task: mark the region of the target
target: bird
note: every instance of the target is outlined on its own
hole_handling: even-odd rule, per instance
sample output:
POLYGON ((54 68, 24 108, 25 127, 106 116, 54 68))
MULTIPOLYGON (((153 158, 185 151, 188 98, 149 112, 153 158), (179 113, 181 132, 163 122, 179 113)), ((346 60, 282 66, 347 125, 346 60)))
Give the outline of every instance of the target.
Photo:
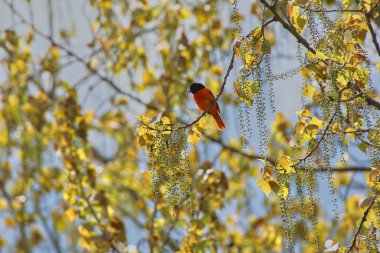
POLYGON ((214 95, 213 94, 209 89, 202 84, 200 83, 192 83, 190 86, 190 90, 187 92, 191 92, 194 96, 194 99, 199 109, 203 112, 207 111, 212 103, 213 103, 213 105, 208 112, 208 113, 212 115, 216 122, 219 130, 223 130, 226 126, 222 119, 220 115, 220 110, 217 102, 214 95))

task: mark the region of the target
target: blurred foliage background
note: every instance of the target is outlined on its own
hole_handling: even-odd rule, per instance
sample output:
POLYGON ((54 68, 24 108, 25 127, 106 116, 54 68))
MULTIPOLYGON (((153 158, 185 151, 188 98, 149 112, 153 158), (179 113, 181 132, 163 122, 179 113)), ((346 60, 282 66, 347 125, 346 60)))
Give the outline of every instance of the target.
POLYGON ((279 1, 259 0, 243 1, 200 0, 194 1, 112 0, 1 0, 0 53, 0 252, 323 252, 379 252, 380 221, 379 178, 380 173, 379 66, 380 47, 377 39, 380 5, 378 0, 351 1, 309 0, 279 1), (188 91, 191 82, 202 82, 218 96, 218 102, 227 125, 226 130, 218 131, 211 117, 201 115, 188 91))

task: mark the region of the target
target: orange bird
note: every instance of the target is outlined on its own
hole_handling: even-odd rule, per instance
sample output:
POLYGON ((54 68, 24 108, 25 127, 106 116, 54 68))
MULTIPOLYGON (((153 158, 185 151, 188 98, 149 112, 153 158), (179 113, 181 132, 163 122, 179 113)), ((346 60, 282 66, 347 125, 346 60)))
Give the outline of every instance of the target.
POLYGON ((214 106, 210 109, 208 113, 212 115, 216 122, 218 127, 220 130, 226 127, 226 126, 219 114, 220 112, 219 107, 215 98, 212 92, 202 84, 200 83, 195 83, 191 84, 189 92, 193 93, 194 97, 194 99, 199 109, 203 112, 207 111, 212 102, 214 106))

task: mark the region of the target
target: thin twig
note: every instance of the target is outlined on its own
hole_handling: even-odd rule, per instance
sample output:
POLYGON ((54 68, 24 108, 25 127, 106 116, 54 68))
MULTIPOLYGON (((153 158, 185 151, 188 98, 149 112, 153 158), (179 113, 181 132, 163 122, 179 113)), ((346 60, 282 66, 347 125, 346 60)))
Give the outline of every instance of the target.
POLYGON ((314 151, 318 148, 321 143, 326 135, 328 130, 329 130, 330 126, 331 125, 336 114, 337 113, 334 113, 323 132, 322 136, 321 137, 315 146, 302 158, 296 163, 291 166, 294 167, 298 165, 312 155, 314 151))
POLYGON ((276 160, 267 156, 255 155, 247 153, 244 152, 238 149, 231 146, 227 145, 224 143, 219 139, 212 137, 212 136, 205 133, 202 133, 206 138, 215 143, 217 143, 221 145, 222 147, 223 148, 232 152, 243 156, 251 160, 260 160, 267 161, 273 165, 274 167, 276 164, 276 160))
MULTIPOLYGON (((268 156, 263 156, 250 154, 238 149, 228 145, 222 142, 222 140, 213 137, 203 132, 202 134, 208 139, 213 142, 219 144, 222 148, 247 158, 251 160, 259 160, 268 161, 271 165, 276 166, 276 159, 268 156)), ((325 167, 315 168, 314 171, 319 172, 325 172, 328 170, 335 173, 352 172, 367 172, 371 171, 371 167, 356 166, 352 166, 350 167, 343 167, 327 168, 325 167)), ((303 170, 306 168, 302 167, 299 169, 303 170)))
POLYGON ((53 13, 52 4, 52 0, 48 0, 48 10, 49 8, 48 19, 49 31, 50 37, 53 42, 54 39, 54 28, 53 13))
POLYGON ((348 12, 352 13, 357 12, 363 12, 359 9, 343 9, 341 10, 337 9, 329 10, 321 9, 323 10, 318 10, 306 8, 303 10, 312 12, 317 13, 339 13, 348 12))
MULTIPOLYGON (((106 83, 117 92, 127 97, 144 106, 149 109, 155 110, 159 109, 154 106, 143 101, 138 97, 119 88, 114 82, 114 81, 103 75, 98 71, 90 66, 87 61, 75 53, 71 50, 60 44, 52 38, 39 30, 35 29, 36 34, 49 41, 55 46, 63 51, 67 54, 75 59, 80 63, 84 65, 89 71, 98 77, 98 78, 106 83)), ((4 2, 19 19, 23 22, 31 26, 34 26, 24 18, 14 7, 10 2, 4 1, 4 2)))
POLYGON ((149 228, 150 237, 148 241, 149 242, 150 252, 153 253, 154 251, 154 222, 157 215, 157 204, 158 203, 154 202, 154 209, 151 217, 150 224, 150 230, 149 228))
POLYGON ((378 196, 379 195, 375 195, 372 200, 370 204, 366 210, 365 211, 363 215, 359 226, 357 231, 354 236, 354 238, 351 244, 351 245, 346 252, 347 253, 351 252, 354 249, 357 238, 363 225, 366 220, 370 210, 375 202, 375 201, 378 196))
POLYGON ((166 238, 164 241, 162 248, 164 250, 166 245, 169 243, 171 236, 170 238, 171 233, 174 229, 176 225, 177 221, 178 223, 179 217, 180 209, 178 209, 176 210, 176 214, 175 218, 172 223, 167 233, 166 238))
MULTIPOLYGON (((273 22, 274 22, 277 20, 273 17, 261 25, 261 29, 263 33, 264 28, 273 22)), ((257 28, 254 28, 254 29, 249 32, 249 33, 244 36, 246 38, 247 38, 252 35, 254 31, 257 28)))

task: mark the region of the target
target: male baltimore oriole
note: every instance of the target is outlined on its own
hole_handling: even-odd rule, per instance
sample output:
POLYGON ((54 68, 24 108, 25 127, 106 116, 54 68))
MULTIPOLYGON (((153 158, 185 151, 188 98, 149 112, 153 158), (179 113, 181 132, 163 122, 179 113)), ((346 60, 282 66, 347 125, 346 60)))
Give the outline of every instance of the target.
POLYGON ((210 109, 208 113, 212 115, 216 122, 218 127, 220 130, 226 127, 225 124, 219 114, 220 112, 219 107, 215 98, 212 92, 202 84, 200 83, 195 83, 191 84, 189 92, 193 93, 194 95, 194 99, 199 109, 203 112, 207 111, 212 102, 214 106, 210 109))

